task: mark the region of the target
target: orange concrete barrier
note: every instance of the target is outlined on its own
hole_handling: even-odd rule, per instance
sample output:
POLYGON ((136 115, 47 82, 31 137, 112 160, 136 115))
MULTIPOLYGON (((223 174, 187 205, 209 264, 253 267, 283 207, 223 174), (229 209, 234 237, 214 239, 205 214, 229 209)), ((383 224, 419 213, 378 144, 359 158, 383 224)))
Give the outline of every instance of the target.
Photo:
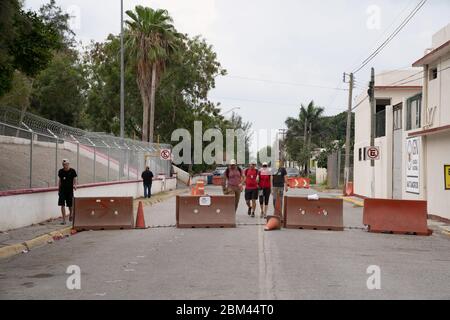
POLYGON ((201 180, 198 180, 196 184, 196 185, 191 187, 191 195, 196 196, 205 195, 205 181, 201 180))
POLYGON ((284 227, 289 229, 302 229, 325 230, 342 231, 344 230, 343 221, 343 200, 334 198, 321 198, 318 200, 310 200, 306 197, 301 197, 285 196, 284 201, 284 227))
POLYGON ((308 178, 296 177, 298 178, 288 178, 288 183, 290 188, 309 189, 310 187, 310 179, 308 178))
POLYGON ((431 235, 432 231, 428 229, 427 222, 427 201, 398 200, 386 199, 365 199, 364 201, 363 224, 368 226, 368 231, 376 233, 410 234, 423 235, 431 235))
POLYGON ((73 228, 79 231, 82 230, 101 230, 124 229, 132 229, 134 226, 133 201, 133 197, 98 197, 94 198, 74 198, 74 213, 73 228))
POLYGON ((218 186, 222 186, 223 184, 224 177, 222 176, 213 176, 213 185, 218 186))
POLYGON ((229 228, 236 227, 235 201, 234 196, 177 196, 176 201, 176 220, 177 228, 229 228))

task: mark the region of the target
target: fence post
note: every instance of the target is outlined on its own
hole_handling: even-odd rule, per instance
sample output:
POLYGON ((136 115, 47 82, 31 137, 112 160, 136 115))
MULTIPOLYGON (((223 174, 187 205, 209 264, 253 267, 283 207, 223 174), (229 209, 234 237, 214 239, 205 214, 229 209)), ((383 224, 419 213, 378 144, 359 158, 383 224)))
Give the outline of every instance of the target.
POLYGON ((93 171, 93 181, 95 184, 96 180, 96 147, 95 144, 93 148, 94 150, 94 156, 93 171))
POLYGON ((110 148, 108 145, 107 151, 108 149, 107 155, 108 159, 107 160, 107 180, 109 183, 110 179, 110 148))
POLYGON ((56 139, 55 160, 55 186, 59 185, 58 184, 58 138, 54 138, 56 139))
POLYGON ((30 178, 29 187, 31 190, 32 186, 32 175, 33 157, 33 132, 30 132, 30 137, 31 135, 30 142, 30 163, 29 170, 30 178))
POLYGON ((127 175, 129 181, 130 179, 130 149, 128 149, 126 153, 127 155, 127 175))
POLYGON ((79 161, 80 163, 80 144, 81 143, 77 142, 77 175, 80 176, 79 167, 80 169, 79 161))

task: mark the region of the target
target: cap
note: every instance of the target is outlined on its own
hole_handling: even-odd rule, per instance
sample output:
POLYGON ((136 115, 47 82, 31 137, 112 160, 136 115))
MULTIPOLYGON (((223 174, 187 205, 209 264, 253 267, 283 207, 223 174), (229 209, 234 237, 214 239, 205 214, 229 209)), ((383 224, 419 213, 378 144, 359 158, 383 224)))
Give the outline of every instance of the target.
POLYGON ((236 165, 237 163, 235 159, 233 159, 230 161, 230 165, 236 165))
POLYGON ((263 162, 262 166, 268 166, 268 163, 267 162, 263 162))
POLYGON ((70 164, 70 161, 67 159, 63 159, 62 162, 63 166, 65 164, 70 164))
POLYGON ((257 164, 255 160, 251 160, 253 161, 250 161, 250 165, 256 165, 257 164))

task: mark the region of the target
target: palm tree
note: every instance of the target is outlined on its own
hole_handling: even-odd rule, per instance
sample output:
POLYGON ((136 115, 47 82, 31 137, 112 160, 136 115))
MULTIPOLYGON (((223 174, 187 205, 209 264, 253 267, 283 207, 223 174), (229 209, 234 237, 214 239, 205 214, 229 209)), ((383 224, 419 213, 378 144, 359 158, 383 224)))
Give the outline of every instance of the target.
POLYGON ((317 129, 320 124, 319 120, 323 114, 324 109, 315 105, 313 100, 307 106, 301 105, 300 112, 298 118, 293 118, 291 117, 286 120, 286 124, 288 128, 287 137, 288 148, 292 150, 294 153, 299 154, 299 151, 291 149, 299 148, 299 139, 303 138, 302 151, 299 156, 304 163, 304 169, 305 175, 309 175, 309 164, 311 156, 311 142, 313 131, 317 129))
POLYGON ((142 140, 153 142, 154 132, 155 104, 155 96, 161 77, 165 70, 166 63, 171 55, 177 50, 181 36, 176 30, 172 23, 174 23, 167 10, 158 9, 156 10, 148 7, 136 6, 134 11, 129 10, 125 13, 132 19, 126 22, 128 28, 126 33, 127 39, 127 48, 130 54, 135 60, 137 67, 137 82, 140 92, 143 105, 143 115, 142 140))

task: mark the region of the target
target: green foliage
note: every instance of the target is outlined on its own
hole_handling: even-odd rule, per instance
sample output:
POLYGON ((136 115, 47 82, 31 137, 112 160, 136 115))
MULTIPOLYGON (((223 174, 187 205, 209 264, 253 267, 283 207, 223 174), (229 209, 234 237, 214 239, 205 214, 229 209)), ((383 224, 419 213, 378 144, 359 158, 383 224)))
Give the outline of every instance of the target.
POLYGON ((43 115, 47 118, 56 121, 72 126, 79 127, 83 127, 82 119, 85 103, 85 93, 87 89, 87 84, 82 66, 74 55, 61 52, 56 54, 48 67, 38 75, 34 81, 31 106, 31 111, 43 115))

